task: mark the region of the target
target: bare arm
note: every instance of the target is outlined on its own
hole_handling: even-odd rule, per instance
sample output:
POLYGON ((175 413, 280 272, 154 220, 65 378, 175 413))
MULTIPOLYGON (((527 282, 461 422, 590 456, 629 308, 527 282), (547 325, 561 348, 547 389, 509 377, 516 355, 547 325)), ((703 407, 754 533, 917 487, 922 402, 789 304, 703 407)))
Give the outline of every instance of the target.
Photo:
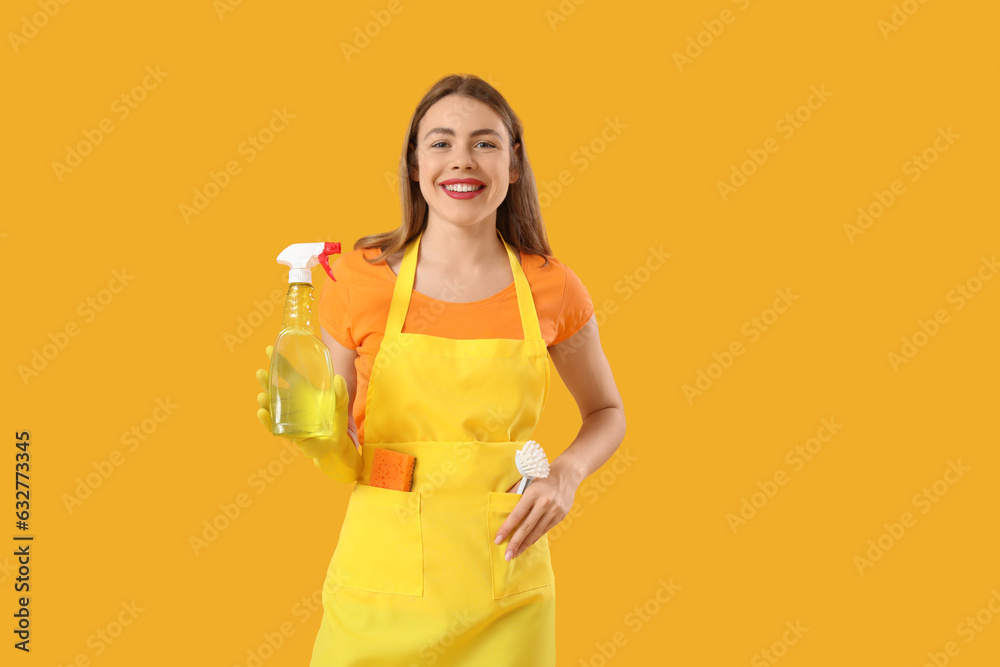
POLYGON ((576 401, 583 421, 576 438, 551 464, 549 476, 527 486, 521 501, 514 508, 497 533, 496 544, 510 536, 506 559, 515 558, 561 520, 572 508, 576 492, 581 482, 610 458, 624 438, 626 424, 622 400, 615 383, 611 369, 600 343, 596 318, 592 317, 582 328, 567 340, 548 348, 561 377, 576 401))
POLYGON ((561 378, 576 401, 583 421, 577 436, 567 449, 552 462, 550 475, 563 478, 575 488, 610 458, 624 438, 626 427, 623 403, 608 362, 600 343, 596 316, 592 317, 582 328, 568 339, 548 348, 561 378))
POLYGON ((357 434, 357 427, 353 415, 353 410, 356 393, 357 379, 355 362, 358 356, 357 351, 344 347, 320 327, 322 340, 330 351, 335 374, 344 376, 350 398, 348 409, 348 432, 355 445, 360 447, 357 434))

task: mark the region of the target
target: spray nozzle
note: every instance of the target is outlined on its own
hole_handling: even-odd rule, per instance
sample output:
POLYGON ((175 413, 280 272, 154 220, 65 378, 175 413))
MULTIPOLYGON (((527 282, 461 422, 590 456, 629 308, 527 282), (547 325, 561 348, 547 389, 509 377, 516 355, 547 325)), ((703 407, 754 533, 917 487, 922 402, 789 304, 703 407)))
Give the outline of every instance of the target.
POLYGON ((311 268, 316 265, 317 259, 332 280, 336 281, 329 266, 328 255, 341 253, 341 244, 337 242, 317 242, 315 243, 300 243, 291 245, 284 249, 277 257, 277 262, 289 266, 289 283, 312 283, 311 268))

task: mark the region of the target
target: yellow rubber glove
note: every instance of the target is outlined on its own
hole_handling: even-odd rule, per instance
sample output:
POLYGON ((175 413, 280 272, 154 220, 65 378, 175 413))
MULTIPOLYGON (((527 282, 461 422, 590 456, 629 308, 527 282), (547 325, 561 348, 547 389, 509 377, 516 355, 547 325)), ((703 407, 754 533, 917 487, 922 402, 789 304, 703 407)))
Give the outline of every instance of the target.
MULTIPOLYGON (((282 435, 295 442, 306 456, 312 458, 315 464, 329 477, 337 482, 350 483, 356 481, 360 475, 363 462, 359 451, 348 430, 348 416, 349 394, 344 376, 334 374, 335 410, 332 436, 327 436, 301 439, 282 435)), ((271 434, 273 425, 269 399, 269 371, 264 369, 258 369, 256 375, 258 382, 264 391, 257 395, 258 408, 257 418, 271 434)), ((273 346, 268 345, 265 351, 270 362, 273 346)))

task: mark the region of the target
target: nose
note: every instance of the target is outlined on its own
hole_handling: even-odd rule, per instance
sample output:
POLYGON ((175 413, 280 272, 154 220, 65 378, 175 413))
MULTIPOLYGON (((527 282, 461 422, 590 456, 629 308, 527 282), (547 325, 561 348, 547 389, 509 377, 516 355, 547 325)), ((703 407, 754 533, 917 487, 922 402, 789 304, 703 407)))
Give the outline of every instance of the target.
POLYGON ((454 169, 474 169, 476 165, 473 154, 469 148, 457 147, 453 153, 451 168, 454 169))

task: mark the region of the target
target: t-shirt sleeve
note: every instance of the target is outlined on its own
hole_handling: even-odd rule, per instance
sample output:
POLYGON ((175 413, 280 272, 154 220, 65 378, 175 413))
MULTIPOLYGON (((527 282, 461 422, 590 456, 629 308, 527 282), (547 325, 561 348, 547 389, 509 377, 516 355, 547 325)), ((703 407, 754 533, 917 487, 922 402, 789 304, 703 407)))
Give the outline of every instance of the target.
POLYGON ((340 344, 352 350, 357 348, 351 328, 349 287, 348 273, 345 269, 342 255, 329 266, 337 281, 332 280, 324 273, 324 279, 319 298, 319 318, 322 328, 340 344))
POLYGON ((569 267, 564 265, 565 273, 564 286, 560 309, 556 324, 556 333, 551 345, 554 345, 569 338, 583 327, 590 319, 595 312, 590 294, 577 275, 569 267))

